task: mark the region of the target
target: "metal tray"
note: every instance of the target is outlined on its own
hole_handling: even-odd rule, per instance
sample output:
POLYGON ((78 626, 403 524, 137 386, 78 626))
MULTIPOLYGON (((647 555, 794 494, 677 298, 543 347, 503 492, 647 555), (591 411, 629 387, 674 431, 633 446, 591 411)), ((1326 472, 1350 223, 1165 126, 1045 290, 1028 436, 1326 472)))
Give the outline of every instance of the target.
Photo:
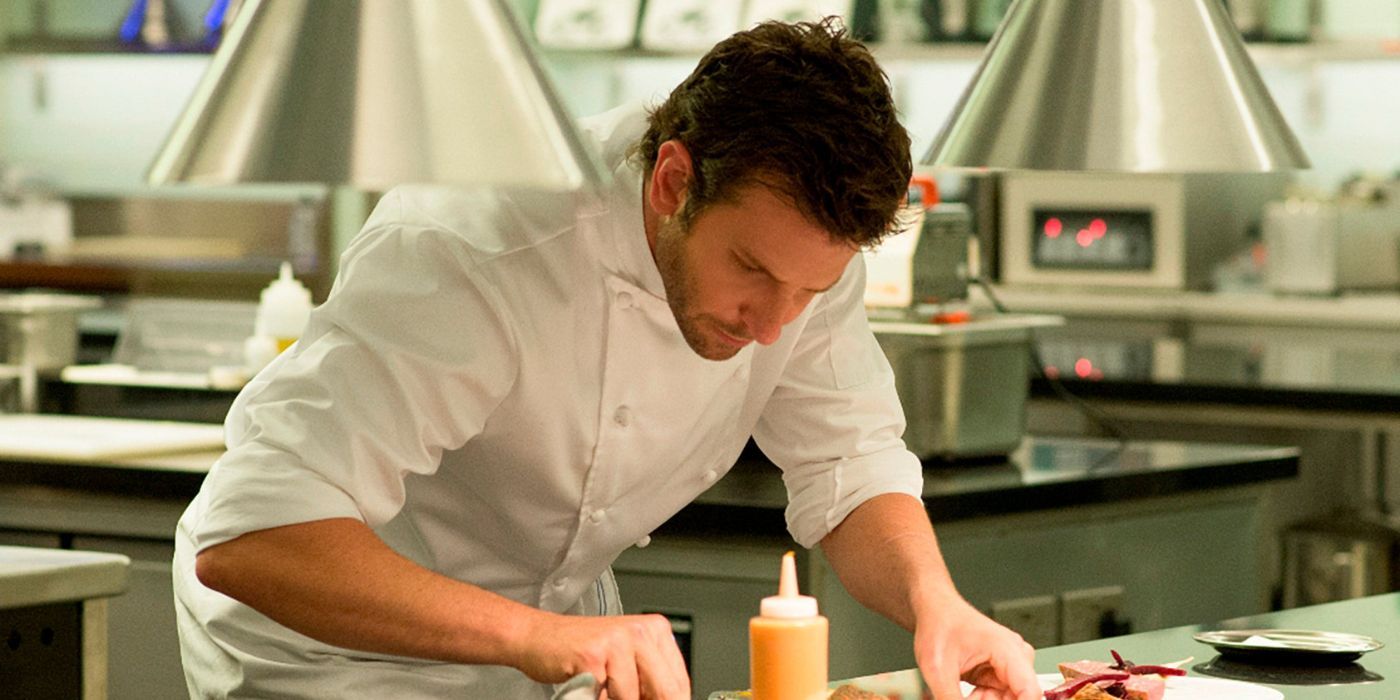
POLYGON ((1374 638, 1354 634, 1305 630, 1273 629, 1246 629, 1242 630, 1223 630, 1198 633, 1193 637, 1196 641, 1212 646, 1225 657, 1264 663, 1341 663, 1355 660, 1363 654, 1382 648, 1383 644, 1374 638))

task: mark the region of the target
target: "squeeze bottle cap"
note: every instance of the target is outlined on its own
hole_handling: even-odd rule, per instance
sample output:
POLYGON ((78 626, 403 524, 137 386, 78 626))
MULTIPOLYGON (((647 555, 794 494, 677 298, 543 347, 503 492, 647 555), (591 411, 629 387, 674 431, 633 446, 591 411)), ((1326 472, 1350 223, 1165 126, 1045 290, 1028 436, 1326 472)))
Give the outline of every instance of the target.
POLYGON ((783 556, 778 595, 766 597, 761 601, 760 612, 762 617, 791 619, 817 617, 818 607, 815 597, 799 594, 797 582, 795 559, 794 553, 790 551, 783 556))
POLYGON ((300 335, 312 307, 311 291, 293 277, 291 263, 283 262, 280 268, 279 277, 262 290, 257 317, 257 334, 278 337, 295 337, 300 335))
POLYGON ((279 277, 267 286, 261 293, 261 300, 265 303, 287 303, 310 306, 311 302, 311 293, 302 283, 293 277, 292 267, 290 262, 285 261, 280 264, 279 277))

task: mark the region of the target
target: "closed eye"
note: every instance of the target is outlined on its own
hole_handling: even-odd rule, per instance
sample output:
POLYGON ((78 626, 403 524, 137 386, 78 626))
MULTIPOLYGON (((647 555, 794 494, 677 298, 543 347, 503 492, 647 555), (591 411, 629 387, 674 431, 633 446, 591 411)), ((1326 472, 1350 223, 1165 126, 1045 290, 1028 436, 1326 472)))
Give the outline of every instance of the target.
POLYGON ((736 252, 731 251, 732 255, 734 259, 741 269, 750 272, 757 272, 768 273, 765 269, 758 265, 750 262, 736 252))
MULTIPOLYGON (((761 273, 776 283, 783 284, 775 275, 765 267, 756 262, 752 262, 738 251, 730 250, 731 254, 737 265, 746 272, 753 273, 761 273)), ((840 276, 836 280, 822 289, 801 288, 801 291, 812 295, 824 293, 832 288, 840 281, 840 276)))

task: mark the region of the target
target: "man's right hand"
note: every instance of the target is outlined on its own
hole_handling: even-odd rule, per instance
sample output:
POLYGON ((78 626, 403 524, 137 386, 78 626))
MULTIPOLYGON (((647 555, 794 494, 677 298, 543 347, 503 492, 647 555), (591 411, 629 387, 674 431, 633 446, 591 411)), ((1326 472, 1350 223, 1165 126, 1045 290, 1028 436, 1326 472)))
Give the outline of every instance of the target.
POLYGON ((361 650, 462 663, 513 666, 539 682, 560 683, 587 671, 605 687, 608 700, 676 700, 690 697, 689 677, 667 620, 659 615, 619 616, 572 616, 545 612, 425 569, 392 551, 361 521, 342 518, 302 523, 248 533, 198 553, 195 574, 205 586, 235 598, 293 630, 329 644, 361 650))
POLYGON ((668 620, 661 615, 575 616, 540 613, 522 627, 518 651, 511 655, 520 659, 518 668, 533 680, 546 683, 561 683, 576 675, 587 672, 594 675, 608 700, 683 700, 691 697, 689 677, 668 620))

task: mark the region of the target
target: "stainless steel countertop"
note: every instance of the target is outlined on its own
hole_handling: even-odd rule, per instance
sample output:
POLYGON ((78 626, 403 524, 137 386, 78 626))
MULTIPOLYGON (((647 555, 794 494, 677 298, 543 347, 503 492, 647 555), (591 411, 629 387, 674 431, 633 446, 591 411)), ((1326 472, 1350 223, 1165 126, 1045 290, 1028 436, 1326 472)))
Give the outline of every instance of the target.
MULTIPOLYGON (((1223 293, 1163 290, 1105 290, 1047 287, 996 286, 993 293, 1012 313, 1044 313, 1077 316, 1128 318, 1139 321, 1183 321, 1243 324, 1384 329, 1400 329, 1400 292, 1350 293, 1332 297, 1286 296, 1269 293, 1223 293)), ((974 301, 986 303, 985 294, 974 288, 972 295, 974 301)))
POLYGON ((128 584, 129 559, 121 555, 97 552, 23 547, 0 546, 0 609, 13 608, 114 596, 124 592, 128 584))

